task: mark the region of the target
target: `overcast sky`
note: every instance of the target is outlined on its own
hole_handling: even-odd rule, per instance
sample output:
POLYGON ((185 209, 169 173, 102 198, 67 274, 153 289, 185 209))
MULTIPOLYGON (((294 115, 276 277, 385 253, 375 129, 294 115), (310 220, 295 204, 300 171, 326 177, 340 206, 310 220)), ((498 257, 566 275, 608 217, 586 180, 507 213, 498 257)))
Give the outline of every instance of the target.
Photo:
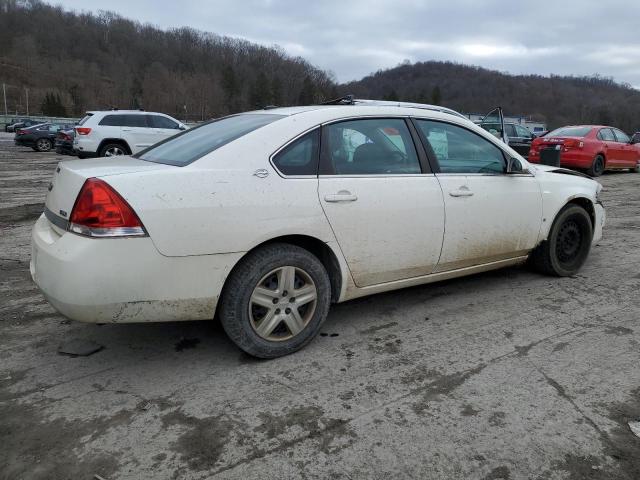
POLYGON ((340 82, 358 79, 378 69, 392 67, 406 59, 412 62, 434 59, 455 61, 513 73, 561 74, 588 75, 597 73, 640 88, 640 2, 636 0, 562 0, 554 2, 527 0, 514 1, 494 0, 442 0, 434 1, 402 0, 232 0, 205 1, 201 0, 64 0, 63 7, 78 10, 111 10, 129 18, 167 28, 186 26, 219 34, 243 38, 266 45, 278 44, 290 54, 303 56, 316 66, 333 72, 340 82))

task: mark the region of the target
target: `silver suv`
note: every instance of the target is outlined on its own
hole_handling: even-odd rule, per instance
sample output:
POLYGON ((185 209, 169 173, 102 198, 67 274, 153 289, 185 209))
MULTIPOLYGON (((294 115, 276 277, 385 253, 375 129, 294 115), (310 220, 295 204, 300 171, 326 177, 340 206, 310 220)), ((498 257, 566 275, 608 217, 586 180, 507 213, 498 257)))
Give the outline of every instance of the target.
POLYGON ((75 128, 74 148, 79 158, 116 156, 134 154, 148 147, 174 135, 187 128, 184 124, 169 116, 161 113, 140 111, 139 110, 88 111, 75 128))

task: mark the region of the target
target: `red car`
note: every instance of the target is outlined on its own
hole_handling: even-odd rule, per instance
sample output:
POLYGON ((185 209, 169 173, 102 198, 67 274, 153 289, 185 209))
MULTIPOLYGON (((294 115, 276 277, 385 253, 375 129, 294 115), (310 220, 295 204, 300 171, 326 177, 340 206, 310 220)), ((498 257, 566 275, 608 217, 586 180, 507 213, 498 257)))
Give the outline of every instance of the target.
POLYGON ((581 126, 567 126, 552 131, 544 136, 533 140, 528 157, 528 161, 534 163, 540 163, 540 152, 546 149, 560 150, 560 166, 578 169, 585 169, 590 176, 600 176, 605 170, 614 169, 629 169, 640 173, 640 144, 638 144, 638 137, 634 135, 633 140, 621 130, 609 126, 583 125, 581 126))

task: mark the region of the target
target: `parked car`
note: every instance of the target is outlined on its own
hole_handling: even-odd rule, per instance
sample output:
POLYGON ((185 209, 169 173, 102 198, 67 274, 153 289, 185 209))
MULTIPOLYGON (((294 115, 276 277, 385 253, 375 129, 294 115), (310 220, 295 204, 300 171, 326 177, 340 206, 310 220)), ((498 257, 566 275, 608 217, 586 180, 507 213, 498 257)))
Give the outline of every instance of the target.
POLYGON ((511 148, 458 113, 443 107, 350 99, 348 103, 272 109, 239 114, 206 123, 172 137, 136 155, 114 159, 60 162, 48 189, 45 211, 33 228, 30 272, 51 305, 68 318, 89 322, 147 322, 219 318, 229 337, 246 353, 265 358, 281 356, 302 348, 317 334, 333 302, 519 264, 528 260, 542 272, 559 276, 574 275, 585 262, 592 244, 601 238, 605 215, 598 197, 602 185, 575 171, 529 164, 511 148))
POLYGON ((554 149, 560 152, 560 162, 561 166, 585 170, 591 176, 600 176, 605 170, 628 169, 640 173, 640 145, 638 136, 633 140, 626 134, 617 128, 598 125, 581 125, 579 126, 568 126, 557 129, 533 141, 529 154, 529 161, 536 163, 540 162, 541 151, 545 149, 554 149))
MULTIPOLYGON (((509 146, 519 153, 522 157, 526 159, 528 155, 532 141, 536 138, 536 135, 532 133, 525 127, 519 124, 505 122, 504 126, 509 146)), ((480 126, 496 136, 500 137, 500 123, 489 123, 481 122, 480 126)))
POLYGON ((9 133, 14 132, 21 128, 28 128, 37 125, 41 124, 44 122, 35 120, 24 119, 22 120, 18 120, 12 123, 5 126, 5 131, 9 133))
POLYGON ((75 155, 75 151, 73 146, 73 142, 75 134, 75 132, 73 128, 70 129, 58 131, 55 140, 55 147, 56 153, 60 154, 71 155, 75 155))
POLYGON ((85 116, 78 124, 75 130, 74 148, 80 158, 128 155, 136 153, 178 133, 188 127, 170 116, 161 113, 132 110, 88 111, 85 116))
POLYGON ((42 152, 50 151, 54 146, 56 136, 59 130, 73 128, 73 125, 68 124, 50 123, 45 123, 26 128, 21 128, 16 131, 14 138, 14 145, 30 147, 37 151, 42 152))

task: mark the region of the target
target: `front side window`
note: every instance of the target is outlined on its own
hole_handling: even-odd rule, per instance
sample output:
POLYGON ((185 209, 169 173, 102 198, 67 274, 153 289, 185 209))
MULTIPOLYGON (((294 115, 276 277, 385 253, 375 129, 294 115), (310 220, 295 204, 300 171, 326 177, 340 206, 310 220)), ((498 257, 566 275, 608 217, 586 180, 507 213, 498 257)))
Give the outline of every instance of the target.
POLYGON ((225 145, 257 129, 284 117, 282 115, 272 114, 241 114, 223 118, 206 123, 178 134, 139 153, 135 157, 148 161, 178 166, 184 166, 225 145))
POLYGON ((505 124, 505 131, 508 137, 513 138, 514 138, 519 136, 516 131, 515 126, 511 124, 505 124))
POLYGON ((486 139, 462 127, 446 123, 428 120, 417 120, 418 127, 431 147, 435 155, 442 173, 478 173, 501 174, 505 172, 506 164, 502 150, 486 139))
POLYGON ((598 133, 598 138, 603 141, 616 141, 615 137, 612 130, 608 128, 602 128, 598 133))
POLYGON ((617 129, 614 129, 615 136, 617 140, 617 142, 623 143, 627 143, 631 140, 630 139, 625 133, 617 129))
POLYGON ((414 174, 421 173, 421 169, 414 144, 409 130, 404 119, 367 119, 347 121, 331 124, 325 127, 327 151, 323 155, 323 174, 336 175, 377 175, 400 174, 414 174))
POLYGON ((273 162, 280 172, 286 175, 316 175, 318 166, 320 130, 316 129, 291 143, 273 157, 273 162))
POLYGON ((149 115, 148 117, 150 121, 150 125, 154 128, 171 129, 179 129, 179 125, 174 121, 166 117, 158 115, 149 115))
POLYGON ((529 130, 525 127, 518 125, 514 126, 517 132, 517 136, 519 137, 526 138, 530 138, 531 134, 529 130))

